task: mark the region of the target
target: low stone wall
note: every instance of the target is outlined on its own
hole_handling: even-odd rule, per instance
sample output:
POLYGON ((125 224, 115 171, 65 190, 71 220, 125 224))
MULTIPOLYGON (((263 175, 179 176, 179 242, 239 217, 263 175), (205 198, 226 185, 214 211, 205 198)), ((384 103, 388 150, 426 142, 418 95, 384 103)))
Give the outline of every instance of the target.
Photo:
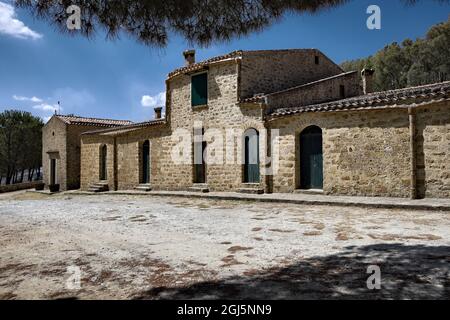
POLYGON ((12 192, 15 191, 28 189, 35 188, 37 184, 39 184, 43 182, 41 181, 34 181, 32 182, 20 183, 8 185, 0 186, 0 193, 12 192))

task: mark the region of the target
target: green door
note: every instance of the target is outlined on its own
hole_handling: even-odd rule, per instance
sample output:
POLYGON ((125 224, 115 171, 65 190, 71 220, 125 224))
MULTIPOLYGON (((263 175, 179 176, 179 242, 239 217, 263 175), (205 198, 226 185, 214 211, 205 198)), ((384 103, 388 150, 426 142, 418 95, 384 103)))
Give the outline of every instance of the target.
POLYGON ((316 126, 311 126, 303 130, 300 136, 300 183, 302 189, 323 189, 323 162, 322 139, 322 130, 316 126))
POLYGON ((245 132, 244 137, 245 160, 244 167, 244 183, 260 183, 259 156, 259 137, 258 132, 254 129, 250 129, 245 132))
POLYGON ((142 154, 142 158, 143 156, 142 163, 143 166, 142 171, 142 183, 149 183, 150 181, 149 173, 150 169, 149 166, 150 160, 149 162, 150 154, 150 144, 148 140, 147 140, 143 143, 142 154))

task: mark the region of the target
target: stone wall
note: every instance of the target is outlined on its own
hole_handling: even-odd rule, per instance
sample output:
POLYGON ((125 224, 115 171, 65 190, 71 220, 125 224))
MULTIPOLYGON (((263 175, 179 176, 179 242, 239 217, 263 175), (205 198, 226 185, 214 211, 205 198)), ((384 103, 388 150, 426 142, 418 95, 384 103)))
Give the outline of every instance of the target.
POLYGON ((450 101, 445 102, 418 108, 416 117, 417 169, 418 196, 431 198, 436 197, 450 198, 450 101))
POLYGON ((31 182, 26 182, 13 184, 7 185, 0 185, 0 193, 12 192, 15 191, 29 189, 34 188, 38 185, 42 183, 42 181, 33 181, 31 182))
POLYGON ((286 90, 268 96, 267 101, 271 108, 272 109, 283 107, 303 106, 336 100, 356 96, 360 94, 360 77, 358 72, 354 72, 352 73, 348 73, 325 80, 320 80, 316 82, 286 90), (341 96, 341 91, 340 86, 344 86, 344 96, 341 96))
POLYGON ((300 50, 254 51, 244 51, 241 64, 240 91, 241 98, 247 98, 259 93, 271 93, 332 76, 343 73, 343 70, 317 49, 302 49, 300 50), (315 64, 315 56, 319 56, 319 64, 315 64))
POLYGON ((278 172, 273 178, 273 192, 292 192, 299 187, 301 173, 299 160, 300 150, 299 135, 303 129, 311 125, 319 126, 322 130, 323 140, 324 193, 338 195, 390 196, 397 197, 408 197, 410 185, 410 164, 409 127, 408 114, 406 110, 388 110, 384 111, 370 111, 307 113, 291 117, 277 119, 271 123, 271 127, 280 129, 279 148, 280 159, 278 172))
POLYGON ((115 185, 114 180, 114 137, 105 135, 81 135, 81 181, 80 185, 82 190, 87 190, 91 184, 99 182, 100 178, 100 149, 103 145, 107 145, 107 159, 106 163, 107 171, 107 179, 110 190, 114 190, 115 185))
MULTIPOLYGON (((189 139, 183 141, 191 141, 194 125, 200 123, 205 131, 205 138, 208 143, 208 153, 210 158, 222 159, 222 163, 206 165, 207 184, 211 191, 235 190, 241 187, 243 178, 242 165, 236 158, 242 156, 242 152, 234 142, 242 143, 242 135, 233 139, 226 139, 227 130, 234 129, 242 133, 249 128, 254 128, 261 132, 265 129, 262 119, 264 113, 259 106, 239 106, 237 91, 238 66, 234 61, 210 66, 208 73, 208 106, 192 107, 190 94, 191 90, 191 75, 182 75, 174 77, 168 84, 168 98, 171 108, 167 111, 170 118, 170 127, 152 126, 118 135, 116 139, 117 147, 118 189, 131 189, 139 184, 141 175, 141 145, 146 139, 150 140, 151 150, 151 174, 150 178, 153 189, 185 190, 193 185, 193 165, 192 144, 188 143, 181 157, 182 163, 176 163, 172 157, 172 153, 180 143, 180 138, 189 139), (235 160, 227 164, 226 154, 223 150, 223 145, 232 150, 235 160), (223 144, 213 137, 216 133, 220 133, 224 139, 223 144)), ((99 168, 99 150, 101 143, 107 143, 109 152, 109 145, 114 143, 113 137, 106 134, 92 136, 86 134, 82 139, 82 145, 81 188, 86 190, 92 182, 98 182, 99 168)), ((264 148, 260 138, 260 159, 264 159, 264 148)), ((108 165, 108 178, 111 190, 113 186, 109 173, 110 165, 108 165)), ((261 185, 265 184, 261 171, 261 185)))
POLYGON ((42 157, 43 181, 47 187, 50 183, 50 158, 57 158, 56 177, 56 182, 60 184, 60 190, 67 190, 67 182, 66 177, 67 169, 66 146, 66 137, 67 131, 66 124, 60 120, 54 117, 52 117, 42 130, 42 157))
POLYGON ((43 180, 47 187, 50 182, 49 169, 50 171, 50 158, 57 158, 57 183, 59 183, 61 191, 80 188, 80 171, 81 139, 80 135, 84 132, 106 128, 104 126, 92 125, 84 125, 66 124, 56 117, 52 117, 43 129, 43 180))
MULTIPOLYGON (((264 130, 263 113, 259 106, 238 106, 238 63, 230 62, 209 67, 208 76, 208 107, 191 107, 190 92, 191 88, 189 75, 178 76, 170 82, 169 87, 171 110, 171 130, 176 134, 176 130, 185 129, 187 133, 192 134, 195 123, 201 123, 207 135, 216 129, 223 137, 227 136, 227 130, 236 130, 236 132, 243 132, 247 129, 254 128, 260 132, 264 130)), ((224 159, 222 164, 206 164, 208 187, 212 190, 221 191, 228 190, 235 190, 242 185, 243 176, 241 163, 236 161, 228 164, 222 147, 212 151, 214 138, 210 137, 208 144, 208 153, 218 159, 224 159)), ((174 181, 169 184, 164 184, 164 187, 170 188, 174 186, 181 188, 192 186, 193 178, 193 172, 191 158, 189 164, 173 167, 169 166, 170 160, 161 165, 170 174, 174 181)), ((223 143, 236 158, 241 156, 241 152, 232 140, 224 138, 223 143)), ((263 159, 264 149, 260 140, 260 159, 263 159)), ((168 141, 168 150, 174 146, 174 141, 168 141)), ((261 173, 261 185, 264 179, 261 173)))

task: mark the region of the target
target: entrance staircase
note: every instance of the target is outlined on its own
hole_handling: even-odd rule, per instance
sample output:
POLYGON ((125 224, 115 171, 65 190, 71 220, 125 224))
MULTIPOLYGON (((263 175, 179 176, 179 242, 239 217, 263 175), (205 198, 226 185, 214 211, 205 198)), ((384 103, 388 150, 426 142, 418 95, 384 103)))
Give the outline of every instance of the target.
POLYGON ((240 193, 253 194, 263 194, 264 192, 264 190, 259 183, 243 183, 241 188, 238 189, 239 194, 240 193))
POLYGON ((144 183, 140 184, 133 189, 140 191, 145 191, 145 192, 153 190, 152 189, 151 184, 149 183, 144 183))
POLYGON ((90 185, 88 191, 91 192, 96 192, 96 193, 100 192, 104 192, 109 190, 108 182, 106 181, 100 181, 96 183, 90 185))
POLYGON ((201 183, 194 183, 192 187, 189 187, 189 191, 194 192, 206 193, 209 192, 209 189, 207 184, 201 183))

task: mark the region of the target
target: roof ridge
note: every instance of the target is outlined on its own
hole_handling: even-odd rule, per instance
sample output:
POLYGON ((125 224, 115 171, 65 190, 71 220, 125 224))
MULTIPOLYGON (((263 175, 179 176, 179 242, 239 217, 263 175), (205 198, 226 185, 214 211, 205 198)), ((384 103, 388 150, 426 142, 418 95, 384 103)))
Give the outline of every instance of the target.
POLYGON ((115 121, 119 121, 133 123, 131 120, 115 119, 107 118, 89 117, 74 115, 68 115, 56 114, 57 117, 72 118, 76 118, 90 120, 98 120, 115 121))
POLYGON ((168 77, 169 79, 175 76, 184 72, 191 71, 193 71, 213 62, 217 62, 228 59, 236 57, 241 56, 243 51, 241 50, 237 50, 221 55, 212 57, 192 64, 190 65, 177 68, 170 72, 169 71, 168 77))
POLYGON ((88 131, 81 134, 83 135, 87 134, 85 135, 93 134, 110 132, 123 130, 137 128, 149 126, 151 125, 162 124, 166 123, 166 119, 164 118, 160 118, 162 119, 156 119, 140 122, 133 123, 117 127, 88 131))

